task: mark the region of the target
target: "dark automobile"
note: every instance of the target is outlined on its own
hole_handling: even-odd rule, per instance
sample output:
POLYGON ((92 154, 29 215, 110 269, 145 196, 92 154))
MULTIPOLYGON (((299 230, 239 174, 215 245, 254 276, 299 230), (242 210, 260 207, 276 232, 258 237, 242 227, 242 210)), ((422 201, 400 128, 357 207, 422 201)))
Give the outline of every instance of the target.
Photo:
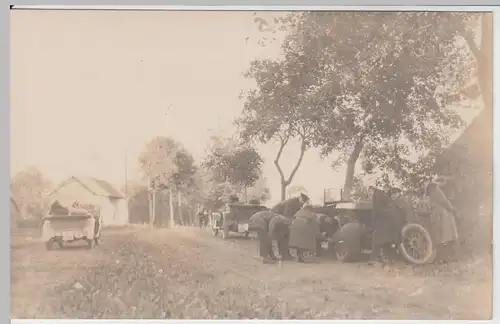
POLYGON ((219 232, 222 232, 222 238, 224 239, 228 238, 231 232, 244 234, 245 236, 249 236, 249 218, 259 211, 268 210, 265 206, 253 204, 229 203, 220 211, 211 214, 213 219, 212 228, 214 236, 217 236, 219 232))
MULTIPOLYGON (((338 224, 338 228, 329 241, 329 248, 334 250, 338 260, 343 262, 356 261, 363 253, 371 253, 373 232, 372 219, 372 201, 368 200, 363 201, 337 200, 335 199, 331 200, 325 199, 325 205, 322 209, 330 210, 329 214, 333 216, 338 224)), ((428 230, 429 226, 429 215, 425 213, 415 213, 415 217, 411 219, 405 219, 405 223, 401 232, 401 241, 393 247, 396 252, 401 255, 409 262, 415 264, 421 264, 430 263, 434 261, 436 254, 435 247, 432 241, 432 236, 428 230)))

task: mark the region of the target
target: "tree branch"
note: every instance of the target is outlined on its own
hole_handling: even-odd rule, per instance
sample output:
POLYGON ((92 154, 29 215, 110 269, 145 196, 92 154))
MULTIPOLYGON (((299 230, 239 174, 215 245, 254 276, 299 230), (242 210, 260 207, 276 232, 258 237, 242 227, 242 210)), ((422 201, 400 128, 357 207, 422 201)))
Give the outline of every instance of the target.
POLYGON ((464 32, 463 37, 466 41, 471 51, 477 60, 481 59, 480 58, 480 52, 476 43, 472 36, 472 35, 468 34, 470 33, 464 32))
POLYGON ((282 181, 284 181, 284 175, 282 170, 279 164, 279 160, 286 145, 289 139, 290 135, 283 137, 280 134, 280 143, 281 141, 280 147, 277 153, 276 157, 274 161, 274 164, 278 171, 280 175, 282 181))
POLYGON ((299 158, 295 166, 290 174, 288 178, 285 182, 286 185, 289 185, 293 179, 297 171, 300 166, 302 161, 307 147, 306 142, 306 138, 305 136, 301 136, 302 139, 301 144, 301 149, 299 158))

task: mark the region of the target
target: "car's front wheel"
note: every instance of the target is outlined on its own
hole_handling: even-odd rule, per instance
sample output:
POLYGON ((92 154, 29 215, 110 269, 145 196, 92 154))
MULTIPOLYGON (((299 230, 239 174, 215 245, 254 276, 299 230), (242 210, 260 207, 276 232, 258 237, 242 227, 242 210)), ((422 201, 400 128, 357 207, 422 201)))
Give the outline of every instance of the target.
POLYGON ((432 240, 432 237, 427 229, 422 225, 418 223, 408 223, 403 227, 401 237, 400 251, 406 261, 411 262, 409 263, 420 265, 434 262, 436 258, 436 249, 432 240))

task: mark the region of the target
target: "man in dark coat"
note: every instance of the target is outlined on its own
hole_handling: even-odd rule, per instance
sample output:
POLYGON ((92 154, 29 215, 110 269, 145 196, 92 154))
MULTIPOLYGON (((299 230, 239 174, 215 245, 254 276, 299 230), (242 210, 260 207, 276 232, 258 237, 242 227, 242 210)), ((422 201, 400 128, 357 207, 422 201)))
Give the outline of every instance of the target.
POLYGON ((288 245, 291 220, 281 215, 277 214, 270 220, 269 226, 269 235, 271 240, 275 240, 277 244, 278 251, 281 259, 284 260, 291 259, 288 245))
MULTIPOLYGON (((297 197, 291 198, 283 201, 274 206, 271 210, 271 212, 281 215, 292 221, 295 215, 303 206, 303 205, 309 201, 309 197, 302 193, 297 197)), ((285 259, 290 259, 292 258, 289 252, 289 248, 284 246, 289 244, 285 241, 289 239, 288 234, 282 238, 281 244, 283 244, 282 251, 285 254, 281 256, 285 259)))
MULTIPOLYGON (((403 222, 412 218, 413 218, 414 212, 412 204, 408 198, 404 195, 401 189, 397 188, 391 188, 389 192, 390 196, 393 201, 395 207, 400 217, 400 221, 403 222)), ((401 224, 402 227, 405 224, 401 224)))
POLYGON ((290 219, 293 219, 294 215, 302 208, 305 203, 309 201, 309 197, 305 194, 301 193, 299 197, 292 198, 282 201, 276 205, 270 210, 273 212, 282 215, 290 219))
POLYGON ((272 247, 272 241, 269 234, 269 227, 271 220, 278 214, 268 211, 260 211, 253 215, 249 219, 249 231, 256 232, 258 237, 259 243, 259 253, 263 263, 268 264, 276 262, 276 257, 274 255, 272 247))
POLYGON ((200 228, 204 226, 205 225, 206 227, 205 218, 205 214, 203 210, 200 210, 198 214, 197 215, 198 220, 198 224, 200 228))
POLYGON ((370 258, 370 263, 376 262, 379 258, 383 248, 393 244, 398 244, 400 240, 401 225, 398 219, 397 211, 394 206, 389 194, 375 187, 370 187, 370 189, 373 193, 372 199, 373 205, 372 215, 373 229, 372 250, 370 258))
POLYGON ((317 241, 321 238, 320 225, 317 214, 312 210, 310 206, 305 206, 296 213, 290 229, 290 237, 289 246, 296 250, 296 260, 299 262, 304 262, 303 257, 304 252, 317 252, 317 241))

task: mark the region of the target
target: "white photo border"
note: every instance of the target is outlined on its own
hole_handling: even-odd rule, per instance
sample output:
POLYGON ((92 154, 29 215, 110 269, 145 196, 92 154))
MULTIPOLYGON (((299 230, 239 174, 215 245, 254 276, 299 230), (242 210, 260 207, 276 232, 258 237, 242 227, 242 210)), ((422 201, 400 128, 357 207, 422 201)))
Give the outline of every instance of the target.
MULTIPOLYGON (((1 66, 2 84, 0 97, 3 103, 0 110, 0 150, 10 157, 10 25, 10 8, 13 4, 15 9, 75 9, 88 10, 92 9, 111 10, 170 10, 174 9, 191 10, 281 10, 285 11, 294 10, 389 10, 393 11, 406 10, 454 11, 494 11, 494 53, 500 53, 500 14, 499 1, 475 0, 436 1, 420 0, 316 0, 312 1, 302 0, 273 1, 215 0, 195 0, 176 1, 168 0, 150 0, 148 5, 144 5, 140 0, 107 0, 105 4, 98 5, 93 1, 63 0, 51 1, 51 5, 43 4, 43 1, 29 0, 6 2, 0 11, 0 20, 4 27, 0 37, 3 44, 1 52, 3 57, 1 66), (89 4, 82 5, 82 1, 89 4)), ((1 190, 0 210, 2 215, 0 228, 4 233, 0 238, 6 245, 10 246, 10 214, 10 203, 7 198, 10 194, 10 158, 1 159, 0 176, 1 190), (1 194, 5 190, 5 195, 1 194)), ((170 322, 174 323, 187 322, 220 322, 231 323, 244 322, 237 320, 71 320, 27 320, 11 320, 12 323, 26 324, 53 323, 71 323, 80 324, 93 322, 120 323, 161 323, 170 322)), ((6 262, 2 268, 2 295, 0 301, 0 317, 8 321, 10 317, 10 249, 1 250, 1 256, 6 262)), ((496 271, 494 271, 493 280, 493 322, 497 317, 499 300, 497 297, 499 290, 496 271)), ((494 60, 493 94, 500 89, 500 65, 494 60)), ((494 134, 493 138, 500 137, 500 130, 497 126, 500 113, 495 108, 494 113, 494 134)), ((500 248, 493 247, 493 268, 497 270, 499 260, 500 248)), ((500 195, 496 189, 500 180, 494 171, 494 200, 500 200, 500 195)), ((363 321, 351 320, 334 320, 322 321, 313 322, 361 323, 363 321)), ((493 146, 494 162, 498 160, 499 146, 495 140, 493 146)), ((493 221, 493 237, 500 233, 499 222, 493 221)), ((500 96, 494 95, 494 106, 499 106, 500 96)), ((279 322, 274 320, 261 320, 262 323, 274 323, 279 322)), ((376 320, 370 320, 371 323, 385 323, 388 321, 376 320)), ((410 323, 419 321, 396 321, 400 323, 410 323)), ((481 323, 485 321, 463 321, 471 323, 481 323)), ((498 212, 495 204, 493 218, 498 212)), ((296 320, 292 322, 308 322, 296 320)), ((438 321, 444 323, 453 321, 438 321)))

